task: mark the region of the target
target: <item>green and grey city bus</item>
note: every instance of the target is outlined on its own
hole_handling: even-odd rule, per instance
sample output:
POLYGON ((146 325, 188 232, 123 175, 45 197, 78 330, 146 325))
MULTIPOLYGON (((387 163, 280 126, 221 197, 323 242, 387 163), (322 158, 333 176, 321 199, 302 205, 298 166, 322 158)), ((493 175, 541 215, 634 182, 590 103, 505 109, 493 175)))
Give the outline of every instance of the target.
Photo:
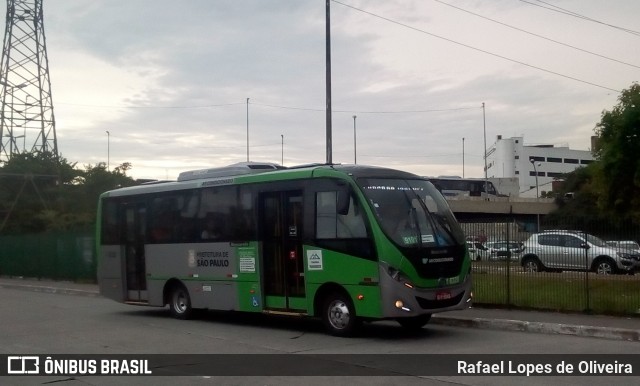
POLYGON ((360 320, 395 319, 405 328, 418 329, 425 325, 433 313, 468 308, 471 304, 471 267, 463 233, 444 198, 429 181, 413 174, 392 169, 354 165, 333 165, 323 164, 284 168, 277 165, 248 162, 227 167, 183 172, 175 182, 160 182, 112 190, 101 195, 98 208, 97 245, 99 252, 98 279, 102 295, 123 303, 163 307, 168 304, 171 313, 177 318, 188 319, 196 309, 226 310, 283 315, 320 317, 329 332, 335 335, 351 335, 360 320))

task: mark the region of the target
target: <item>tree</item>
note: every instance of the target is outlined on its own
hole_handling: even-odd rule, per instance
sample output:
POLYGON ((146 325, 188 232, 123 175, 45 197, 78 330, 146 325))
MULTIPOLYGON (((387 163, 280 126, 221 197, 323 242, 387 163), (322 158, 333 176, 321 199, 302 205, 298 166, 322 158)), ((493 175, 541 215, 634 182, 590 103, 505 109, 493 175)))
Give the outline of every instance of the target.
POLYGON ((79 176, 79 171, 75 170, 75 164, 71 164, 64 158, 49 152, 27 152, 12 156, 0 169, 0 231, 21 232, 39 232, 47 227, 41 215, 43 211, 54 210, 60 205, 60 198, 64 196, 64 190, 79 176))
POLYGON ((640 157, 637 157, 640 153, 640 87, 639 83, 633 83, 629 88, 622 91, 617 103, 611 111, 603 111, 600 122, 596 126, 595 131, 598 138, 598 143, 595 153, 598 165, 598 169, 595 174, 595 182, 599 191, 598 206, 603 212, 610 212, 624 219, 632 219, 640 222, 640 157))
POLYGON ((126 171, 132 168, 130 163, 124 163, 118 166, 112 171, 107 170, 105 163, 99 163, 95 165, 85 165, 85 169, 82 173, 79 179, 79 183, 82 188, 81 191, 85 198, 83 201, 83 210, 88 211, 92 210, 95 213, 97 202, 100 194, 104 192, 122 187, 132 186, 136 184, 135 180, 126 175, 126 171))
POLYGON ((556 227, 568 229, 587 229, 596 228, 609 221, 605 213, 598 209, 596 203, 598 201, 599 191, 594 182, 598 167, 597 163, 593 163, 585 167, 578 168, 571 172, 564 175, 564 181, 556 195, 555 201, 558 207, 555 211, 551 213, 546 217, 546 221, 556 227))
POLYGON ((94 166, 86 165, 84 170, 78 170, 75 163, 71 164, 64 158, 55 156, 47 152, 32 152, 14 156, 0 168, 0 233, 34 233, 53 230, 63 230, 92 227, 95 221, 98 197, 103 192, 121 187, 137 184, 131 177, 126 176, 126 171, 132 168, 130 163, 124 163, 112 171, 108 171, 104 162, 94 166))

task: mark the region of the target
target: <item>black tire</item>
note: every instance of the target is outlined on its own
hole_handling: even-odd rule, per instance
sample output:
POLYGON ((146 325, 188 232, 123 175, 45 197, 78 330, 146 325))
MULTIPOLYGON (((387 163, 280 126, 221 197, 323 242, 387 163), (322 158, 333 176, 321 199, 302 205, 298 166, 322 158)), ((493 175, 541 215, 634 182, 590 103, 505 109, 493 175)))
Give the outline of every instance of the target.
POLYGON ((425 315, 414 316, 416 317, 397 318, 396 321, 404 328, 411 331, 418 331, 424 327, 431 319, 431 314, 423 314, 425 315))
POLYGON ((523 271, 532 273, 537 272, 541 272, 545 269, 544 268, 540 261, 535 257, 526 257, 522 262, 523 271))
POLYGON ((598 274, 605 275, 611 275, 617 273, 617 268, 616 263, 611 259, 607 258, 603 258, 597 260, 594 265, 593 271, 598 274))
POLYGON ((322 319, 327 332, 335 336, 352 336, 358 324, 358 321, 352 301, 347 295, 339 292, 332 293, 324 299, 322 310, 322 319))
POLYGON ((169 306, 172 316, 178 319, 187 320, 185 319, 190 319, 193 317, 194 311, 191 305, 191 302, 188 290, 183 286, 183 285, 179 284, 172 287, 169 299, 169 306))

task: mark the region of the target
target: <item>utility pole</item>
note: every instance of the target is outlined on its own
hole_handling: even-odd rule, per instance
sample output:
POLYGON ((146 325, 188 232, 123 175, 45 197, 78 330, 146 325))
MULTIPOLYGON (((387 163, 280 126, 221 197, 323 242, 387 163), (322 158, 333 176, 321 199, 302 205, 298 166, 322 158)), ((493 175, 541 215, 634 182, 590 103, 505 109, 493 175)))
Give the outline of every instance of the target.
POLYGON ((353 115, 353 119, 354 125, 353 124, 354 130, 354 164, 357 164, 357 149, 356 130, 356 120, 357 116, 355 115, 353 115))
POLYGON ((487 157, 487 153, 486 132, 486 127, 485 108, 485 104, 483 101, 482 105, 483 115, 483 123, 484 145, 484 167, 485 171, 484 175, 485 179, 485 196, 487 200, 488 198, 488 176, 487 157))
POLYGON ((330 0, 326 0, 326 76, 325 74, 326 80, 326 164, 332 164, 332 118, 331 95, 331 55, 330 32, 330 0))

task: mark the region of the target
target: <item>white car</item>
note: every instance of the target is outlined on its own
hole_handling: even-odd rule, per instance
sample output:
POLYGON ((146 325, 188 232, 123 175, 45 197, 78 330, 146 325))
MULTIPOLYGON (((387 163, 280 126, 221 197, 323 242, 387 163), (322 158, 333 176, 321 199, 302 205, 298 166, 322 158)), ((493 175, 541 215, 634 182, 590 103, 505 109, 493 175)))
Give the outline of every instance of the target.
POLYGON ((518 261, 521 254, 524 250, 524 247, 522 243, 511 241, 496 241, 485 243, 486 251, 487 260, 505 260, 509 259, 513 261, 518 261))

